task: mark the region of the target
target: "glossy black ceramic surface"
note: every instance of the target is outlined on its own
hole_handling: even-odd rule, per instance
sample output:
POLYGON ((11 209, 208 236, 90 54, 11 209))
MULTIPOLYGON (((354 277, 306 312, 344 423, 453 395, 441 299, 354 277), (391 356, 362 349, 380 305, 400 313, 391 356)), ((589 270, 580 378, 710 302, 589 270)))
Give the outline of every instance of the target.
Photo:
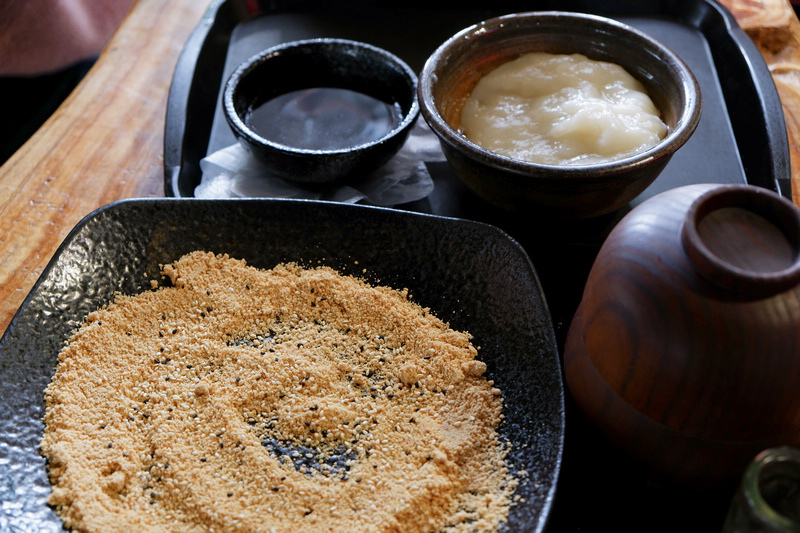
POLYGON ((230 76, 223 92, 223 103, 228 124, 243 147, 274 174, 290 181, 318 184, 365 176, 393 156, 403 145, 419 113, 416 89, 418 76, 397 56, 375 46, 351 40, 319 38, 284 43, 258 53, 241 64, 230 76), (320 88, 348 89, 374 98, 398 109, 396 123, 375 139, 333 149, 312 149, 276 141, 254 128, 248 119, 254 109, 278 96, 294 91, 320 88))
POLYGON ((44 391, 52 376, 60 347, 88 313, 111 299, 116 292, 131 294, 150 289, 150 279, 159 279, 160 266, 194 250, 202 249, 246 259, 250 265, 267 268, 286 260, 311 265, 324 264, 380 284, 409 289, 412 298, 457 329, 470 331, 488 368, 487 374, 503 392, 506 418, 499 432, 514 446, 509 458, 515 471, 526 470, 517 493, 525 499, 513 506, 507 531, 543 531, 551 508, 561 465, 564 434, 564 394, 553 326, 536 272, 522 248, 498 228, 479 223, 370 207, 308 201, 159 199, 121 201, 87 216, 69 235, 25 301, 0 342, 0 502, 0 531, 61 531, 61 521, 45 503, 50 489, 38 444, 43 431, 44 391))

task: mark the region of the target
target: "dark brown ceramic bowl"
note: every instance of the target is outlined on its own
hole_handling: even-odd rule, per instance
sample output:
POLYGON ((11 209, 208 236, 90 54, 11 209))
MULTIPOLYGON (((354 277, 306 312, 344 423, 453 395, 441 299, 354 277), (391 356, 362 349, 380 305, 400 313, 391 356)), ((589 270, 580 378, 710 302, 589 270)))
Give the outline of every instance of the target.
POLYGON ((646 34, 622 23, 598 16, 564 12, 526 12, 493 18, 464 29, 442 44, 426 62, 419 79, 419 99, 422 115, 439 138, 448 162, 462 181, 478 195, 492 204, 513 212, 538 212, 567 219, 587 218, 611 212, 627 204, 653 182, 673 155, 693 134, 701 115, 701 93, 695 77, 683 61, 670 50, 646 34), (616 63, 624 68, 644 85, 668 127, 668 133, 658 144, 639 154, 607 163, 581 166, 559 166, 539 164, 512 159, 487 150, 470 141, 459 131, 461 112, 465 101, 481 77, 502 64, 528 52, 581 53, 592 59, 616 63))
POLYGON ((240 144, 274 174, 290 181, 308 183, 328 183, 365 175, 390 159, 402 146, 419 113, 417 94, 417 76, 402 60, 387 51, 365 43, 341 39, 324 38, 288 42, 268 49, 248 59, 231 74, 223 92, 223 105, 227 121, 240 144), (349 89, 369 96, 397 109, 397 116, 393 126, 381 136, 349 146, 338 146, 334 148, 308 148, 266 138, 252 127, 250 117, 254 109, 275 97, 298 90, 317 88, 349 89))

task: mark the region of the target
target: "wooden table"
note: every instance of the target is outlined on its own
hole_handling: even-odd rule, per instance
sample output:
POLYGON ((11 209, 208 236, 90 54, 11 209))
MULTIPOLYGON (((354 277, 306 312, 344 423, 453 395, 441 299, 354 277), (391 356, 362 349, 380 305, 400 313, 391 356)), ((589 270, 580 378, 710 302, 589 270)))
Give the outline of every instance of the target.
MULTIPOLYGON (((76 223, 95 209, 118 199, 163 196, 163 135, 167 96, 176 61, 189 34, 200 21, 209 4, 208 0, 139 0, 90 73, 47 123, 0 169, 0 334, 5 329, 61 242, 76 223)), ((800 132, 800 84, 797 80, 800 25, 787 0, 723 0, 758 44, 773 72, 784 106, 790 136, 795 202, 800 198, 800 149, 796 143, 800 132)))
MULTIPOLYGON (((14 314, 65 237, 80 220, 97 208, 119 199, 163 196, 164 181, 163 160, 164 124, 168 92, 177 59, 190 33, 201 20, 210 0, 139 0, 90 73, 54 115, 0 170, 0 334, 5 331, 14 314)), ((800 83, 797 78, 800 52, 800 24, 787 0, 722 0, 759 47, 772 71, 784 108, 790 142, 794 201, 800 205, 800 83)), ((576 515, 575 510, 568 505, 555 508, 554 515, 576 515)))

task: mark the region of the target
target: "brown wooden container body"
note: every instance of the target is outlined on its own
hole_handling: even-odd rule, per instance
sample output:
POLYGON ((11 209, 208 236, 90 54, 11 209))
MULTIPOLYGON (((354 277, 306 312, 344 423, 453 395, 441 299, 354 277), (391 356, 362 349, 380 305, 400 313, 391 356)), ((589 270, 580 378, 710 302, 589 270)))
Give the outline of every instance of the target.
POLYGON ((593 266, 580 305, 569 330, 565 348, 565 372, 569 390, 579 406, 612 442, 668 480, 706 488, 735 480, 755 454, 771 445, 800 445, 800 262, 800 217, 796 208, 773 193, 748 186, 693 185, 662 193, 631 211, 608 236, 593 266), (701 237, 696 230, 712 212, 717 216, 716 231, 701 237), (778 236, 747 226, 752 213, 778 236), (708 251, 706 244, 734 259, 732 264, 708 251), (745 213, 745 222, 735 217, 745 213))

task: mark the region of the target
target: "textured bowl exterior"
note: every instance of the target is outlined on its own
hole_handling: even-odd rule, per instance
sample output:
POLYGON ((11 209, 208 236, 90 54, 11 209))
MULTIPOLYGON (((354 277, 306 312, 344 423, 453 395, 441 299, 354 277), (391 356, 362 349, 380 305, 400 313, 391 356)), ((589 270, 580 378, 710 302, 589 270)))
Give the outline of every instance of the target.
POLYGON ((390 159, 403 145, 419 113, 417 94, 417 76, 401 59, 386 51, 368 44, 350 40, 326 38, 294 41, 275 46, 248 59, 231 74, 223 92, 223 106, 226 119, 235 137, 248 152, 275 174, 290 181, 308 183, 331 183, 350 177, 362 177, 390 159), (371 142, 340 150, 308 150, 282 145, 261 137, 245 124, 245 117, 252 108, 272 98, 291 91, 316 87, 332 87, 345 88, 368 94, 385 102, 396 102, 400 107, 403 115, 399 124, 381 138, 371 142))
POLYGON ((575 219, 592 217, 611 212, 627 204, 655 180, 674 153, 691 137, 699 121, 702 105, 699 85, 686 64, 670 50, 647 35, 627 25, 598 16, 563 12, 529 12, 509 15, 488 20, 463 30, 442 44, 429 58, 420 75, 419 98, 422 115, 440 139, 444 153, 456 173, 470 189, 490 203, 512 212, 540 211, 551 216, 575 219), (511 159, 481 148, 460 133, 460 115, 464 103, 481 77, 505 62, 530 52, 581 53, 591 58, 619 64, 644 84, 668 127, 668 133, 661 142, 641 154, 604 164, 569 167, 537 164, 511 159))
POLYGON ((618 446, 666 479, 705 488, 736 481, 747 463, 761 450, 776 445, 800 445, 800 286, 800 211, 787 200, 769 191, 750 186, 692 185, 664 192, 638 205, 619 222, 604 243, 590 272, 579 308, 569 328, 565 349, 565 372, 570 393, 587 416, 618 446), (759 258, 750 259, 752 244, 736 248, 736 238, 727 233, 718 243, 736 256, 737 262, 722 260, 716 253, 710 253, 695 228, 714 211, 728 231, 737 231, 744 241, 756 242, 757 228, 737 223, 742 212, 728 210, 732 207, 754 213, 782 231, 788 246, 774 249, 760 243, 759 258), (736 263, 756 263, 771 255, 787 265, 773 271, 743 268, 736 263))

